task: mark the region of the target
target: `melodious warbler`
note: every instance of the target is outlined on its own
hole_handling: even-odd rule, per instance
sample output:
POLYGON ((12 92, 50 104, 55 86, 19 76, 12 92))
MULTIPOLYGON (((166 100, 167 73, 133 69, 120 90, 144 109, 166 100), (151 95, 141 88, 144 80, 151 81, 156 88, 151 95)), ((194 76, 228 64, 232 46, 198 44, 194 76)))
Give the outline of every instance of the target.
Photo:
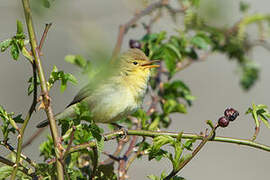
MULTIPOLYGON (((109 67, 113 69, 109 75, 104 78, 97 77, 103 73, 97 73, 96 83, 90 83, 79 91, 79 92, 75 97, 72 102, 68 105, 64 111, 55 115, 55 120, 63 119, 69 117, 76 117, 75 107, 82 102, 86 102, 89 106, 94 122, 101 123, 112 123, 132 113, 138 109, 142 104, 146 91, 148 82, 150 75, 150 69, 158 67, 160 66, 154 64, 157 60, 150 61, 146 55, 140 50, 133 48, 129 50, 121 55, 121 57, 114 63, 109 67)), ((50 123, 46 120, 37 125, 38 129, 46 126, 50 123)))

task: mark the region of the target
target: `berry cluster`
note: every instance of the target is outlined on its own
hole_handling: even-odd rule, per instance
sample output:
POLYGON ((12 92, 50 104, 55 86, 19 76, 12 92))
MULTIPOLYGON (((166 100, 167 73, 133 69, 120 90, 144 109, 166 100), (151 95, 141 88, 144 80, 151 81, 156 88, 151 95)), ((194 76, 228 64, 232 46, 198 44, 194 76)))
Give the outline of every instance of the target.
POLYGON ((239 112, 232 108, 227 108, 224 112, 224 116, 220 117, 218 120, 218 125, 221 127, 226 127, 228 126, 230 121, 234 121, 239 115, 239 112))
POLYGON ((137 40, 130 39, 129 42, 130 49, 131 48, 136 48, 141 49, 141 43, 137 40))

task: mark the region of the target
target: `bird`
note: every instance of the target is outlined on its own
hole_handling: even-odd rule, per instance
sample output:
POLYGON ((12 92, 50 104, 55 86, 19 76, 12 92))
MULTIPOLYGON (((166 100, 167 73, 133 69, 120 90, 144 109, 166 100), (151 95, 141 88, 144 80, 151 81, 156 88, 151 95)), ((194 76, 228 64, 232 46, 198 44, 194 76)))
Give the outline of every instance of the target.
MULTIPOLYGON (((71 102, 65 109, 65 110, 55 115, 56 120, 64 119, 68 117, 73 118, 76 116, 75 108, 81 103, 84 102, 87 104, 92 115, 92 118, 95 123, 114 123, 114 122, 130 115, 142 106, 143 100, 146 93, 148 83, 150 76, 150 69, 159 67, 159 65, 154 63, 160 62, 157 60, 149 60, 145 53, 139 49, 135 48, 132 48, 123 53, 117 61, 111 65, 109 71, 106 70, 102 73, 98 73, 93 80, 80 90, 71 102), (108 72, 105 77, 104 72, 108 72)), ((38 124, 37 127, 40 128, 46 127, 49 123, 48 118, 38 124)))

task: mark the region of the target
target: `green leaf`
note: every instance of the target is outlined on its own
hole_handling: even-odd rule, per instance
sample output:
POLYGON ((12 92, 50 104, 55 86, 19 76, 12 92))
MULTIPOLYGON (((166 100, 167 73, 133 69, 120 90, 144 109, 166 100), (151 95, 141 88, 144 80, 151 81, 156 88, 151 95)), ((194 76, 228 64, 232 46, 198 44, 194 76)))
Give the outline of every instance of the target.
POLYGON ((25 47, 24 45, 21 50, 24 57, 25 57, 29 60, 31 61, 29 62, 33 62, 33 57, 28 51, 25 47))
POLYGON ((191 92, 188 86, 183 82, 179 80, 169 83, 165 83, 164 86, 164 91, 163 95, 165 99, 177 99, 179 97, 183 98, 188 104, 190 106, 195 98, 195 97, 191 95, 191 92))
POLYGON ((176 60, 174 55, 173 53, 175 52, 171 52, 168 48, 163 48, 163 53, 162 58, 164 59, 165 63, 166 66, 171 75, 172 76, 176 71, 176 60))
POLYGON ((22 119, 22 114, 21 114, 17 115, 17 116, 13 118, 16 123, 23 123, 24 121, 23 117, 22 119))
POLYGON ((23 34, 23 26, 21 21, 17 20, 17 34, 23 34))
POLYGON ((132 115, 141 120, 142 129, 146 129, 147 123, 148 118, 149 120, 149 115, 148 117, 146 113, 143 109, 139 109, 132 115))
POLYGON ((170 43, 166 44, 165 43, 165 47, 171 50, 176 56, 179 60, 182 59, 182 56, 179 50, 180 49, 176 49, 178 48, 172 44, 168 44, 170 43))
POLYGON ((16 129, 18 128, 13 118, 11 117, 15 114, 13 113, 8 113, 1 105, 0 108, 0 117, 2 120, 2 121, 1 125, 0 125, 3 136, 3 141, 7 141, 9 138, 9 134, 11 131, 14 135, 15 131, 15 127, 16 129), (11 127, 9 126, 12 125, 11 127))
POLYGON ((256 127, 260 127, 260 124, 259 119, 264 123, 266 127, 270 129, 269 118, 270 120, 270 113, 267 108, 269 108, 265 105, 261 104, 258 105, 252 104, 252 108, 248 108, 248 111, 247 109, 246 114, 252 114, 252 116, 255 122, 256 127))
POLYGON ((7 179, 11 174, 13 169, 11 166, 4 166, 0 167, 0 179, 3 180, 7 179))
POLYGON ((152 118, 153 119, 151 123, 148 128, 148 130, 153 131, 158 130, 158 129, 160 122, 160 116, 154 116, 156 117, 152 118))
POLYGON ((186 141, 183 145, 186 149, 192 151, 192 149, 193 143, 197 140, 195 139, 190 139, 186 141))
POLYGON ((195 36, 191 39, 191 43, 200 49, 207 50, 207 49, 209 45, 210 44, 208 44, 206 39, 200 36, 195 36))
POLYGON ((241 12, 247 12, 250 8, 250 4, 249 4, 246 2, 240 1, 240 3, 239 8, 241 12))
POLYGON ((65 57, 65 61, 78 66, 81 68, 84 68, 87 64, 87 60, 82 57, 83 56, 77 55, 68 55, 65 57))
POLYGON ((46 160, 54 157, 55 155, 55 153, 53 141, 51 136, 47 136, 47 138, 48 140, 42 143, 39 148, 40 150, 40 155, 43 156, 44 156, 44 160, 46 160))
POLYGON ((14 60, 18 60, 19 54, 19 48, 17 44, 16 45, 15 41, 11 41, 13 42, 11 46, 11 54, 14 60))
POLYGON ((200 4, 200 0, 190 0, 191 4, 195 7, 198 8, 200 4))
POLYGON ((65 73, 62 71, 58 71, 57 67, 55 66, 54 66, 49 79, 48 82, 48 87, 51 88, 56 81, 59 80, 61 81, 60 90, 62 92, 66 89, 67 85, 67 82, 71 82, 73 84, 77 84, 77 80, 76 79, 73 75, 69 73, 65 73))
POLYGON ((245 90, 249 90, 255 83, 258 80, 259 76, 259 69, 258 65, 251 61, 249 61, 244 63, 240 65, 241 69, 241 76, 240 83, 243 89, 245 90))
MULTIPOLYGON (((34 90, 34 78, 32 77, 30 77, 28 81, 29 84, 27 94, 28 92, 28 97, 34 90)), ((40 83, 40 81, 38 75, 37 78, 37 87, 40 83)))
POLYGON ((50 8, 51 5, 50 4, 49 0, 42 0, 43 4, 44 7, 49 8, 50 8))
POLYGON ((0 46, 1 52, 3 52, 11 45, 12 41, 12 39, 9 39, 5 40, 1 42, 0 41, 0 46))
POLYGON ((169 114, 175 112, 183 113, 187 113, 187 112, 186 108, 184 104, 179 104, 176 100, 172 99, 169 99, 164 103, 163 108, 164 113, 169 114))
POLYGON ((159 180, 159 178, 157 176, 153 175, 149 175, 146 177, 152 180, 159 180))
POLYGON ((153 144, 152 149, 157 150, 159 150, 163 145, 170 144, 174 143, 174 138, 173 138, 169 136, 163 135, 165 136, 158 136, 153 139, 153 144))

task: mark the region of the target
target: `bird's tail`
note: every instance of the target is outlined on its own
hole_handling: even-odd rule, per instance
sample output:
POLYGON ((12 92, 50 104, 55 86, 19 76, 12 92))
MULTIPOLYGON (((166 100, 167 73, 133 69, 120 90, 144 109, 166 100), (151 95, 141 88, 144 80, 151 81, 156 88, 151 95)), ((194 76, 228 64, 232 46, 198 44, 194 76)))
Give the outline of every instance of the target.
POLYGON ((49 126, 49 120, 47 119, 45 120, 44 120, 37 125, 36 127, 39 128, 43 128, 47 126, 48 124, 49 126))

